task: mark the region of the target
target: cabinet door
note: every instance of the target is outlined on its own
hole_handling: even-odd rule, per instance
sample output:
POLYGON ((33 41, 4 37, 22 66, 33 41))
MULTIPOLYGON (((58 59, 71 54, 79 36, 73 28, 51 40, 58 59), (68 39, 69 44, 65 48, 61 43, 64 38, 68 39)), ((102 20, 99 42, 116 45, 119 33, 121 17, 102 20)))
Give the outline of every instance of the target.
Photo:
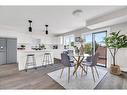
POLYGON ((7 41, 7 63, 17 63, 17 39, 12 38, 8 38, 7 41))
POLYGON ((6 51, 6 39, 2 38, 0 38, 0 51, 6 51))
POLYGON ((5 52, 1 52, 0 50, 0 64, 6 64, 6 53, 5 52))
POLYGON ((0 38, 0 64, 6 64, 6 39, 2 38, 0 38))

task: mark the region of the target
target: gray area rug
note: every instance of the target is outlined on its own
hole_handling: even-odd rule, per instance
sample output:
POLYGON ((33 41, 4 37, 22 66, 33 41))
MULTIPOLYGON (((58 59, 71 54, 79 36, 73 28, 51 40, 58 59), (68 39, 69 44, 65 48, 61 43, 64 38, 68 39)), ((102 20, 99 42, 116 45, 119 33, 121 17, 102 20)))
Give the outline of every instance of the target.
POLYGON ((77 76, 73 76, 73 73, 74 69, 75 68, 71 67, 70 82, 68 84, 68 68, 65 68, 63 74, 61 78, 60 79, 61 69, 56 71, 54 71, 50 73, 48 73, 49 76, 61 85, 66 89, 94 89, 103 78, 107 73, 107 72, 106 68, 101 67, 97 67, 98 72, 99 74, 99 78, 98 78, 96 73, 94 69, 95 77, 96 81, 94 83, 92 73, 90 67, 88 70, 87 76, 84 72, 82 78, 81 76, 81 69, 79 68, 77 72, 78 76, 76 77, 77 76))

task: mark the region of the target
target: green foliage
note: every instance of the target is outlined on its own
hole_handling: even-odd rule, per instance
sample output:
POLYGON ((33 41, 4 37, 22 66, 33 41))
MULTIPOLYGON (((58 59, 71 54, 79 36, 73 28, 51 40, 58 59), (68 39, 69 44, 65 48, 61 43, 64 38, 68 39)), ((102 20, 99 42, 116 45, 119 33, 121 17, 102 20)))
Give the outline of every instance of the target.
MULTIPOLYGON (((92 44, 90 43, 86 43, 84 48, 84 52, 87 54, 90 54, 91 56, 92 52, 92 44)), ((95 51, 96 51, 99 45, 95 42, 95 51)))
POLYGON ((22 49, 23 48, 27 47, 25 45, 21 45, 22 49))
POLYGON ((71 41, 71 46, 74 47, 75 46, 73 41, 72 43, 71 41))
POLYGON ((86 54, 90 54, 91 56, 92 52, 92 47, 91 43, 86 43, 85 46, 84 50, 86 54))
POLYGON ((127 48, 127 36, 126 35, 122 35, 118 34, 120 33, 120 31, 118 32, 113 32, 107 37, 105 39, 105 43, 107 47, 108 47, 111 54, 113 58, 113 64, 115 67, 116 62, 115 64, 115 56, 118 50, 118 49, 123 48, 127 48))
POLYGON ((127 47, 127 36, 126 35, 122 35, 118 34, 120 33, 120 31, 118 32, 114 32, 110 34, 110 36, 105 38, 105 42, 107 47, 110 48, 116 49, 114 48, 118 49, 127 47))
POLYGON ((38 46, 42 49, 45 49, 45 45, 43 44, 38 46))

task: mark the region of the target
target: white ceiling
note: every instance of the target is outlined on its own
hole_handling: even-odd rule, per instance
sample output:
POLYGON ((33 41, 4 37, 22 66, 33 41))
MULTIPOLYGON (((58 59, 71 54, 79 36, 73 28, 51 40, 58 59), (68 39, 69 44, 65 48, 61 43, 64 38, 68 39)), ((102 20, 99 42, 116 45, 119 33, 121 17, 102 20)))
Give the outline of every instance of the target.
POLYGON ((49 25, 49 33, 56 34, 64 33, 74 29, 79 28, 85 26, 85 20, 89 20, 102 15, 110 13, 110 12, 118 10, 124 8, 124 6, 1 6, 0 9, 0 27, 9 27, 19 29, 24 31, 28 31, 28 25, 29 27, 28 19, 30 19, 34 22, 32 23, 33 31, 34 32, 42 32, 44 28, 44 25, 47 24, 49 25), (72 15, 72 12, 77 9, 79 9, 83 10, 83 14, 79 17, 76 17, 72 15))

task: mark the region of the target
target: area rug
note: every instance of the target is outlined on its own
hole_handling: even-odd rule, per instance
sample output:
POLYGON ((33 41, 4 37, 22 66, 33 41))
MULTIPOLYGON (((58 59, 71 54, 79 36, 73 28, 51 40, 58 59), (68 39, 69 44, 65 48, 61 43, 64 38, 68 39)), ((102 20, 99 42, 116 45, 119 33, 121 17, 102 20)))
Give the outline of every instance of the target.
POLYGON ((81 78, 81 70, 79 67, 79 71, 78 69, 77 74, 78 75, 76 78, 76 74, 74 77, 73 74, 74 69, 75 68, 71 67, 70 82, 68 84, 68 68, 65 68, 63 74, 61 78, 60 79, 61 69, 47 74, 49 75, 49 76, 62 86, 66 89, 94 89, 99 83, 107 73, 107 72, 106 68, 101 67, 97 67, 97 69, 99 74, 99 78, 98 78, 96 73, 94 70, 95 76, 96 81, 94 83, 92 73, 90 67, 88 70, 87 76, 84 72, 81 78))

